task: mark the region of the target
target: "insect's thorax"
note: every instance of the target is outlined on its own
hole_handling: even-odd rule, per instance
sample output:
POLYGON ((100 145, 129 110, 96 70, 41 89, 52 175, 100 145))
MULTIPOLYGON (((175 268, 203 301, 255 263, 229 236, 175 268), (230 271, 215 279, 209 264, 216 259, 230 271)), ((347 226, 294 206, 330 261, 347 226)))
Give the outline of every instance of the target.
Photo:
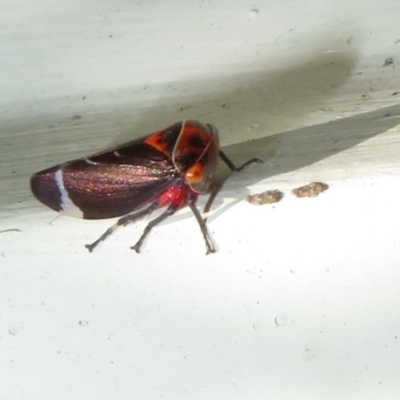
POLYGON ((183 181, 179 181, 174 185, 168 188, 163 192, 159 196, 157 200, 160 207, 166 206, 172 204, 173 204, 180 208, 186 205, 190 202, 195 202, 197 199, 199 194, 197 192, 193 191, 191 187, 183 181))

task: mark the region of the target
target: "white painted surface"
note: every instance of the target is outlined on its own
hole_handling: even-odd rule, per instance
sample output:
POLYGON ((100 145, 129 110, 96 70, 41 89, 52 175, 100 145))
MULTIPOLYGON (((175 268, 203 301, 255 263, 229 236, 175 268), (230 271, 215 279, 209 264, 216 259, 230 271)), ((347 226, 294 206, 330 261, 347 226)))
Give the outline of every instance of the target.
POLYGON ((399 60, 398 1, 274 1, 253 3, 246 1, 101 2, 1 1, 0 131, 0 230, 18 228, 22 232, 0 232, 0 399, 155 399, 159 398, 230 399, 340 399, 398 399, 400 394, 400 306, 399 141, 399 60), (128 249, 141 234, 145 222, 121 230, 90 255, 82 245, 95 239, 112 221, 88 221, 56 216, 32 199, 27 182, 32 172, 98 150, 110 144, 147 133, 189 116, 218 125, 226 152, 237 162, 259 155, 265 162, 229 179, 217 198, 208 225, 219 250, 216 255, 204 257, 204 245, 194 218, 178 217, 154 231, 138 256, 128 249), (243 201, 247 193, 277 188, 285 191, 285 198, 274 206, 255 207, 243 201), (291 189, 314 180, 327 182, 331 189, 315 199, 297 199, 290 194, 291 189), (394 64, 382 66, 392 56, 394 64))

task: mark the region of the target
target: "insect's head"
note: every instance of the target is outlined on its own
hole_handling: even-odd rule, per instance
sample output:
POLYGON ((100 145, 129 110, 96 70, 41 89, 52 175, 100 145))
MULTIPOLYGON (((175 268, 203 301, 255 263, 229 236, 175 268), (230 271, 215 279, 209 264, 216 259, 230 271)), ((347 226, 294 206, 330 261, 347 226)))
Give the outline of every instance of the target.
POLYGON ((218 161, 219 147, 218 133, 216 128, 210 124, 205 124, 195 121, 185 121, 181 134, 177 142, 174 153, 174 163, 181 172, 185 182, 190 186, 192 190, 198 193, 206 193, 216 170, 218 161))

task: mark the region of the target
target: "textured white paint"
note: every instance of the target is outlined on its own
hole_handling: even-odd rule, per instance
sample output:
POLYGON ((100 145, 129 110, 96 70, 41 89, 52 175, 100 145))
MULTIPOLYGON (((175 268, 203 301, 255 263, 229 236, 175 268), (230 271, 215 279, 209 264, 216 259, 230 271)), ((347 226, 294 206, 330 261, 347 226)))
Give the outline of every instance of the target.
POLYGON ((104 1, 0 0, 0 87, 0 241, 0 397, 10 399, 241 399, 398 399, 400 395, 400 267, 400 184, 399 27, 400 4, 397 0, 255 1, 241 0, 104 1), (147 220, 119 230, 90 255, 84 247, 109 227, 111 221, 87 221, 64 217, 42 207, 29 192, 29 176, 36 171, 139 136, 188 117, 217 125, 224 151, 238 164, 250 157, 261 156, 266 162, 230 177, 216 199, 207 223, 219 252, 205 257, 203 239, 189 209, 153 230, 139 256, 128 248, 138 240, 147 220), (280 188, 286 195, 277 205, 254 207, 243 200, 247 193, 280 188), (316 199, 296 199, 290 190, 311 181, 326 181, 331 188, 316 199), (394 64, 383 66, 390 57, 394 64))

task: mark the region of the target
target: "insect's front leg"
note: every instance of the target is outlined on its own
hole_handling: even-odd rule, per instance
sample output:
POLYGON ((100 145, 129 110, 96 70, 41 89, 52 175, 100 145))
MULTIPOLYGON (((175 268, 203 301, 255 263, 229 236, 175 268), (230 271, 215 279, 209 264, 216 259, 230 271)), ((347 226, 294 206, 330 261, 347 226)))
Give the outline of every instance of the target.
POLYGON ((193 213, 197 220, 204 238, 206 245, 206 250, 207 248, 206 254, 215 253, 216 249, 207 229, 206 221, 202 218, 197 208, 194 200, 188 200, 188 205, 193 213))
POLYGON ((234 164, 226 155, 222 150, 219 150, 219 155, 224 162, 229 168, 231 171, 235 172, 243 170, 244 168, 250 164, 255 163, 262 163, 263 161, 259 158, 253 158, 245 162, 245 163, 238 167, 237 168, 234 164))

